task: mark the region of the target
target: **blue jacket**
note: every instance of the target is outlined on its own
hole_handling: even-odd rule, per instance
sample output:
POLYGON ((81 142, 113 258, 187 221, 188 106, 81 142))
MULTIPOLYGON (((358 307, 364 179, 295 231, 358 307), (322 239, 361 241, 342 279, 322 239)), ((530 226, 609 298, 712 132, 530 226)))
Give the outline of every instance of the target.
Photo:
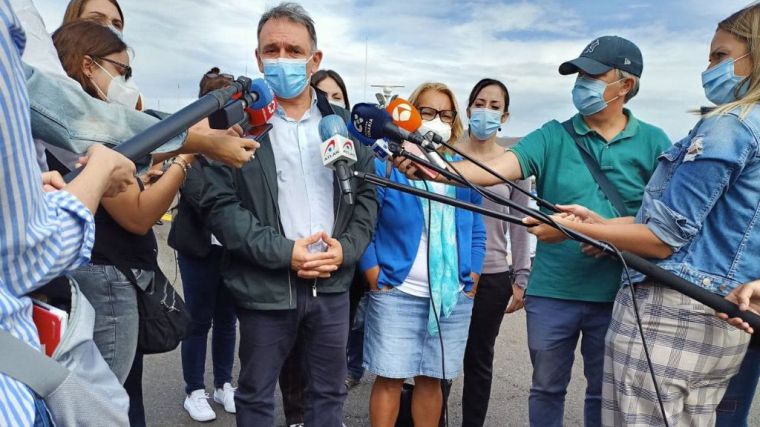
MULTIPOLYGON (((660 156, 658 167, 646 187, 644 198, 635 222, 644 224, 674 251, 667 259, 655 261, 659 266, 714 293, 725 295, 740 284, 760 278, 760 263, 757 258, 760 253, 760 169, 760 105, 755 105, 744 118, 737 108, 727 114, 704 118, 689 135, 660 156)), ((642 274, 634 273, 631 279, 634 284, 645 279, 642 274)))
MULTIPOLYGON (((408 275, 416 256, 423 230, 424 220, 422 205, 417 197, 398 191, 377 186, 378 213, 375 234, 360 261, 360 267, 363 272, 376 266, 380 267, 378 287, 397 286, 403 283, 408 275)), ((470 273, 480 274, 485 254, 486 232, 482 217, 469 211, 457 208, 455 213, 456 223, 460 282, 465 285, 465 291, 469 291, 473 284, 470 273)), ((480 205, 483 198, 477 193, 467 188, 456 188, 457 199, 480 205)), ((391 169, 390 180, 403 184, 409 185, 407 178, 395 168, 391 169)), ((385 162, 376 159, 375 164, 377 176, 385 177, 387 168, 385 162)))

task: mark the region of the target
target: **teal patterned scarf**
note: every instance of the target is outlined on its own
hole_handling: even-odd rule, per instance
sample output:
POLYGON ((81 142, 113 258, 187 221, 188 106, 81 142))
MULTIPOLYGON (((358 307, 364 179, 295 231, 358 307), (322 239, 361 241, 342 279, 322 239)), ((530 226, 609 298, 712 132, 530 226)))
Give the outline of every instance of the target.
MULTIPOLYGON (((435 202, 430 203, 428 199, 418 198, 422 204, 425 227, 422 232, 428 232, 428 264, 432 306, 429 312, 427 329, 431 336, 435 336, 439 333, 435 313, 446 318, 452 313, 457 303, 460 286, 457 245, 455 211, 454 207, 435 202)), ((432 187, 426 181, 414 180, 411 184, 417 188, 432 192, 432 187)), ((456 198, 456 186, 446 185, 444 196, 456 198)))

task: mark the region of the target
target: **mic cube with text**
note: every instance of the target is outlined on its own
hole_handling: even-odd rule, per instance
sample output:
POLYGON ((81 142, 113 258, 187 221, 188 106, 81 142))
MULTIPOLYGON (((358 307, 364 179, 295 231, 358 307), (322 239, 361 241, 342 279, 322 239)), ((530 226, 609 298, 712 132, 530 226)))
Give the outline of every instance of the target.
POLYGON ((353 141, 341 135, 335 135, 321 143, 320 149, 324 166, 334 168, 334 164, 338 161, 343 160, 350 164, 356 163, 357 159, 356 153, 353 141))

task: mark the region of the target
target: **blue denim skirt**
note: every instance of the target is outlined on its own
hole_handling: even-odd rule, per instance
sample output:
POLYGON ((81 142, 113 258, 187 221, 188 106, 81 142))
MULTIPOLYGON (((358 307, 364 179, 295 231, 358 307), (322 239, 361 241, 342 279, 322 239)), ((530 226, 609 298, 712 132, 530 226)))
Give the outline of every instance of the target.
MULTIPOLYGON (((365 323, 364 356, 363 366, 372 373, 387 378, 411 378, 417 376, 422 376, 443 379, 441 343, 439 335, 431 336, 427 330, 428 314, 431 309, 429 299, 413 296, 393 288, 388 290, 370 292, 365 323)), ((468 334, 473 302, 464 292, 460 292, 457 304, 450 315, 439 319, 445 358, 445 379, 454 379, 461 371, 468 334)))

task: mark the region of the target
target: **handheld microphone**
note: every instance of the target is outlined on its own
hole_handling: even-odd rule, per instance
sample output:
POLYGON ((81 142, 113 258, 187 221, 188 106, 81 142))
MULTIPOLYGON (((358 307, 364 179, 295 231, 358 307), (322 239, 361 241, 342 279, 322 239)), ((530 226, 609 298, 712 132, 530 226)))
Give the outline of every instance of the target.
POLYGON ((248 79, 246 90, 235 98, 221 109, 209 117, 209 124, 212 129, 227 129, 236 124, 240 124, 247 133, 249 129, 265 125, 274 114, 277 107, 277 103, 272 90, 264 79, 259 78, 254 80, 248 79))
POLYGON ((355 202, 350 180, 352 176, 350 166, 357 162, 357 157, 353 141, 348 138, 348 130, 346 124, 339 116, 332 114, 322 118, 319 125, 320 138, 324 141, 320 147, 323 165, 336 171, 339 181, 341 191, 346 201, 351 205, 355 202))
MULTIPOLYGON (((418 131, 422 125, 422 119, 418 110, 409 102, 402 98, 396 98, 386 107, 386 111, 390 114, 394 124, 407 131, 413 133, 420 133, 418 131)), ((442 138, 433 132, 428 132, 423 138, 427 141, 421 145, 423 149, 422 154, 433 164, 442 169, 447 169, 447 162, 437 153, 434 143, 436 136, 439 142, 442 138)))
POLYGON ((354 106, 351 113, 352 125, 358 133, 367 138, 374 140, 386 138, 401 143, 404 141, 409 141, 417 145, 421 145, 425 143, 425 138, 418 134, 411 133, 393 124, 391 116, 384 110, 380 108, 375 104, 359 103, 354 106))
POLYGON ((251 91, 258 93, 258 98, 245 109, 248 116, 248 122, 253 127, 261 126, 267 123, 275 113, 277 108, 277 102, 273 91, 263 78, 259 78, 252 81, 251 91))
MULTIPOLYGON (((426 139, 417 133, 412 133, 392 123, 392 117, 388 112, 372 104, 361 103, 355 105, 352 111, 352 125, 357 132, 370 139, 378 139, 385 138, 403 144, 405 141, 409 141, 416 145, 422 146, 426 139)), ((438 177, 436 172, 417 163, 418 169, 430 178, 438 177)), ((423 153, 413 153, 415 154, 424 155, 423 153)))

